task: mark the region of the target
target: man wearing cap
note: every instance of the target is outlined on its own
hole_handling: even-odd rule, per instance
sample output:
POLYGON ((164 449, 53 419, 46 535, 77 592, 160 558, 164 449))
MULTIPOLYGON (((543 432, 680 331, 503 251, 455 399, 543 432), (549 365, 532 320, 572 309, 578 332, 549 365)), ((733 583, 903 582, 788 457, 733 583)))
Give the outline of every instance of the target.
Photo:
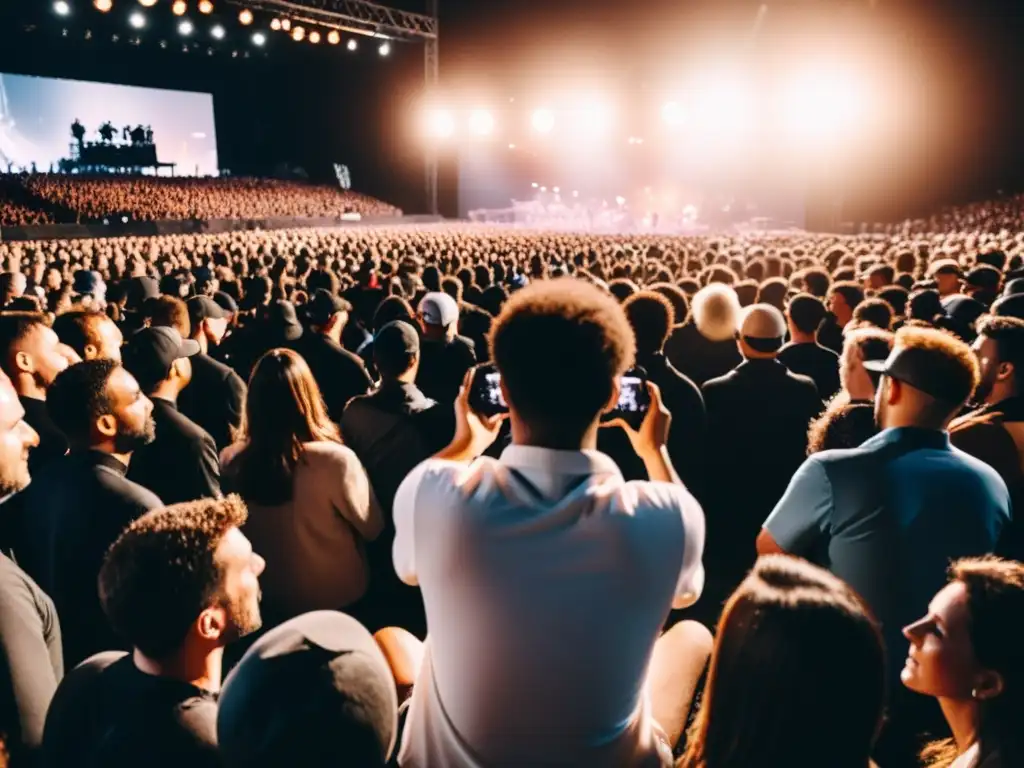
POLYGON ((349 320, 351 306, 346 300, 332 294, 324 289, 318 289, 307 307, 310 332, 305 334, 298 345, 298 350, 306 360, 323 396, 331 421, 340 421, 347 402, 356 396, 366 394, 373 384, 361 359, 341 346, 341 335, 349 320))
POLYGON ((786 320, 776 307, 757 303, 745 311, 739 327, 737 346, 745 361, 728 374, 705 383, 703 391, 708 417, 708 474, 705 497, 712 509, 708 517, 709 561, 723 563, 716 575, 722 578, 717 587, 729 594, 753 563, 754 553, 750 545, 765 517, 784 492, 787 481, 806 455, 808 424, 824 407, 812 379, 792 373, 776 358, 786 335, 786 320))
POLYGON ((787 552, 813 560, 849 583, 862 596, 882 626, 888 652, 890 684, 897 688, 908 645, 900 630, 914 620, 945 582, 949 561, 992 552, 1011 513, 1007 487, 993 468, 951 446, 947 427, 972 394, 978 381, 978 364, 967 345, 938 330, 909 327, 899 330, 893 351, 886 361, 864 361, 866 369, 883 375, 875 399, 875 417, 882 432, 855 449, 827 451, 810 456, 794 475, 785 494, 765 522, 756 544, 759 553, 787 552))
POLYGON ((929 277, 935 281, 940 298, 945 299, 960 293, 963 275, 960 265, 954 259, 941 259, 933 263, 929 271, 929 277))
POLYGON ((192 375, 191 357, 199 353, 200 347, 196 341, 182 338, 174 328, 156 327, 143 329, 132 336, 125 348, 123 357, 126 369, 134 375, 143 391, 153 401, 153 417, 156 427, 155 440, 137 451, 129 468, 128 478, 151 490, 168 503, 220 497, 220 466, 216 445, 210 435, 178 410, 177 401, 182 390, 189 385, 192 375))
POLYGON ((457 302, 448 294, 441 292, 430 292, 425 295, 418 306, 418 315, 423 335, 420 353, 420 365, 416 383, 424 394, 445 405, 454 403, 466 373, 476 362, 475 348, 470 340, 457 335, 459 311, 457 302))
POLYGON ((74 273, 72 289, 73 301, 89 308, 104 309, 105 301, 107 287, 99 272, 88 270, 80 270, 74 273))
POLYGON ((1002 273, 994 267, 980 263, 968 272, 964 280, 964 293, 979 301, 988 307, 998 298, 1002 279, 1002 273))
POLYGON ((247 389, 245 383, 229 366, 214 359, 209 353, 223 341, 229 321, 228 313, 209 296, 198 296, 187 301, 192 339, 198 344, 200 351, 192 357, 192 380, 178 397, 178 407, 183 414, 209 433, 220 451, 232 444, 236 430, 240 428, 243 416, 247 389))

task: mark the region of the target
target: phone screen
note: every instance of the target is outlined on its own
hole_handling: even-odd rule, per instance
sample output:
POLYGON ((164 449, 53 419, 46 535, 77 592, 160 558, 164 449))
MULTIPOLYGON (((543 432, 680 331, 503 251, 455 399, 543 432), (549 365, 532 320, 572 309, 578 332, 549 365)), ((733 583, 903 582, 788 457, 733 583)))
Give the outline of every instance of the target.
POLYGON ((643 421, 650 406, 650 398, 645 378, 637 373, 628 373, 620 379, 620 394, 615 408, 603 416, 605 421, 621 418, 634 428, 639 428, 643 421))
POLYGON ((490 366, 483 366, 478 368, 474 375, 470 393, 470 405, 473 410, 482 415, 489 416, 508 412, 508 407, 505 401, 500 387, 501 377, 497 370, 490 366))

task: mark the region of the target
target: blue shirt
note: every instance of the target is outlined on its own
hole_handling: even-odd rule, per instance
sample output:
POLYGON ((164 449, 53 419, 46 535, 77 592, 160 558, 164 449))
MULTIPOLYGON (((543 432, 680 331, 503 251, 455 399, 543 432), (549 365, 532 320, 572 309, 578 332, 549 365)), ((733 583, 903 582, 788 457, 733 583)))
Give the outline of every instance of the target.
POLYGON ((988 465, 951 446, 946 432, 913 428, 887 429, 855 449, 827 451, 809 457, 796 473, 784 495, 763 525, 783 550, 808 559, 828 569, 851 585, 862 597, 882 624, 892 673, 899 675, 908 648, 900 629, 926 613, 929 600, 945 585, 948 566, 954 559, 991 553, 1011 514, 1009 492, 999 475, 988 465))

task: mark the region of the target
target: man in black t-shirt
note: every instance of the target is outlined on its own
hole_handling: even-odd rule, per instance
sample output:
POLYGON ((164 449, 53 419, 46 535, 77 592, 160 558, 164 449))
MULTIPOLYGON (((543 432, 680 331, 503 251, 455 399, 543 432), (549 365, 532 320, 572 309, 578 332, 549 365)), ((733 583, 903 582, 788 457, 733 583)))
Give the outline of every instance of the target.
POLYGON ((427 293, 419 304, 418 315, 423 335, 420 354, 420 365, 416 380, 417 385, 425 395, 445 405, 453 405, 468 370, 476 364, 475 346, 471 340, 457 334, 459 311, 457 302, 446 293, 427 293))
POLYGON ((839 389, 839 355, 816 342, 816 333, 827 317, 827 311, 821 300, 808 294, 798 294, 789 303, 786 309, 786 318, 791 340, 778 352, 778 358, 791 372, 809 377, 815 382, 820 397, 827 402, 839 389))
POLYGON ((258 578, 265 564, 240 530, 248 515, 238 496, 219 500, 202 500, 156 510, 135 521, 111 548, 100 574, 99 589, 103 608, 113 628, 133 645, 133 654, 102 653, 92 657, 68 674, 58 689, 46 720, 43 749, 47 768, 76 767, 213 768, 220 765, 216 743, 217 696, 221 685, 223 647, 261 627, 258 578))

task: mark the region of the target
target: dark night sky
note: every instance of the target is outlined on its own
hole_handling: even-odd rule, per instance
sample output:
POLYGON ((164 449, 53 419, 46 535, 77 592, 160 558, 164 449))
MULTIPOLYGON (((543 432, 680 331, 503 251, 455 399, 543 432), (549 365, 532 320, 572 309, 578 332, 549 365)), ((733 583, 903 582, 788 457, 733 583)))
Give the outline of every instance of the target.
MULTIPOLYGON (((116 81, 214 92, 222 163, 238 170, 263 170, 284 159, 304 165, 315 175, 325 174, 333 160, 350 163, 357 186, 413 209, 421 207, 422 170, 411 119, 422 82, 422 52, 415 46, 403 47, 387 62, 364 50, 354 58, 339 50, 296 45, 277 36, 266 59, 235 60, 157 49, 155 29, 141 47, 71 39, 84 27, 115 23, 84 6, 69 25, 74 34, 63 40, 46 0, 0 4, 0 71, 116 81), (27 35, 12 17, 40 20, 39 31, 27 35)), ((902 210, 928 203, 972 197, 999 187, 1024 188, 1024 151, 1019 140, 1024 124, 1018 84, 1024 50, 1024 2, 1012 0, 880 0, 869 14, 867 4, 829 0, 771 1, 763 35, 770 50, 794 50, 807 39, 810 20, 842 45, 859 42, 848 17, 867 18, 871 32, 897 52, 890 77, 926 94, 913 114, 903 118, 901 133, 875 137, 874 174, 858 186, 859 203, 866 209, 902 210)), ((710 41, 734 41, 748 29, 761 2, 749 0, 441 0, 442 86, 450 97, 529 100, 546 90, 572 89, 582 82, 598 82, 628 105, 655 91, 710 41)), ((397 0, 391 5, 421 12, 423 0, 397 0)), ((217 6, 231 29, 235 9, 222 1, 217 6)), ((115 0, 122 15, 134 2, 115 0)))

